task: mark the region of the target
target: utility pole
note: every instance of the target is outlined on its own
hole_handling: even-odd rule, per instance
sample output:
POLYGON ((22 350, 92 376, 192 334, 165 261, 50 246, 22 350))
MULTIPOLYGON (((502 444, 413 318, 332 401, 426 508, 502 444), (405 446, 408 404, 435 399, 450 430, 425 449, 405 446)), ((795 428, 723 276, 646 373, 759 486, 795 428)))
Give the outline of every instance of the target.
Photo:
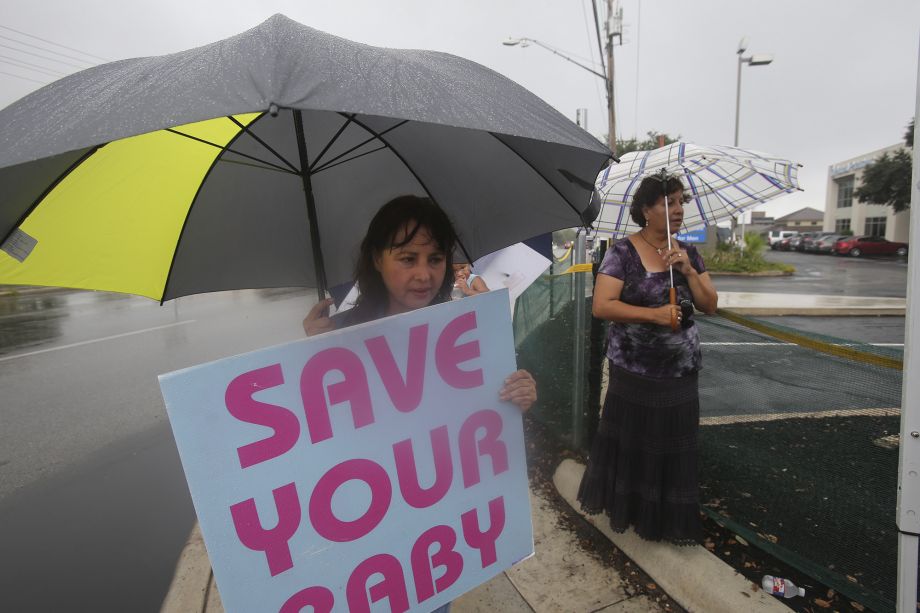
POLYGON ((605 27, 606 38, 607 74, 606 84, 607 90, 608 114, 608 147, 615 156, 617 152, 616 143, 616 123, 614 101, 614 64, 613 43, 614 37, 619 37, 622 45, 622 9, 614 9, 615 0, 607 0, 607 11, 605 27))

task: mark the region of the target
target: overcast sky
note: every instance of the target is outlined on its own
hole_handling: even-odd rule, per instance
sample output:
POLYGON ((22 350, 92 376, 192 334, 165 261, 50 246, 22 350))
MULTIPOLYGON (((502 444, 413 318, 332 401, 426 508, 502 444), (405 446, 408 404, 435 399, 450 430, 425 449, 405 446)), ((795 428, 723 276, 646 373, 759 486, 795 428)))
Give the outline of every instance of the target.
MULTIPOLYGON (((920 3, 916 0, 694 0, 617 0, 623 11, 623 45, 615 48, 617 134, 624 139, 656 130, 699 144, 733 144, 738 41, 747 36, 749 53, 773 53, 773 64, 743 68, 739 145, 799 161, 803 193, 783 197, 761 207, 771 215, 780 216, 806 206, 824 209, 828 165, 899 142, 916 106, 918 47, 920 43, 920 3)), ((35 66, 65 74, 90 64, 72 58, 88 59, 90 63, 178 51, 234 35, 279 12, 306 25, 364 43, 391 47, 432 49, 456 54, 489 66, 526 87, 574 120, 577 108, 588 108, 588 131, 601 137, 608 130, 602 80, 538 47, 506 47, 500 43, 509 36, 534 38, 588 62, 597 62, 598 53, 590 0, 468 0, 449 2, 434 0, 287 0, 281 1, 197 0, 142 2, 131 0, 5 0, 0 25, 0 108, 57 77, 39 71, 35 66), (91 59, 54 43, 99 57, 91 59)))

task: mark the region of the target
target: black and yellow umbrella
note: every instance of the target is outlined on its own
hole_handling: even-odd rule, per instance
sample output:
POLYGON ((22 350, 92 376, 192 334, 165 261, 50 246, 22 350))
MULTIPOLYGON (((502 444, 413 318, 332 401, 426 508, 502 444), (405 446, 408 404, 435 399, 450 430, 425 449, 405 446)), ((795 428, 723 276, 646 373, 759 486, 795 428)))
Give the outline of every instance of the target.
POLYGON ((277 15, 249 31, 206 46, 166 56, 119 61, 82 71, 46 86, 0 111, 0 283, 108 290, 166 300, 189 294, 232 289, 301 286, 322 288, 351 278, 353 255, 371 217, 383 202, 402 194, 428 195, 451 216, 471 259, 553 229, 589 224, 597 214, 593 182, 611 154, 603 145, 530 92, 481 65, 444 53, 371 47, 323 33, 277 15))

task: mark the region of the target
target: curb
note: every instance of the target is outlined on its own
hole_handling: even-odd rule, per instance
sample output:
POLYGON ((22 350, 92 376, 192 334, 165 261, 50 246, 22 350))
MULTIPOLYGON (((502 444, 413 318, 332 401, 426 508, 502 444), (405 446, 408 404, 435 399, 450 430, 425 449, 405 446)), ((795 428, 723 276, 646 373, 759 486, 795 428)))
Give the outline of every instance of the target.
POLYGON ((800 294, 795 293, 743 292, 722 292, 719 296, 719 309, 745 315, 764 316, 905 316, 907 298, 800 294))
POLYGON ((896 307, 816 307, 812 308, 804 307, 752 307, 727 306, 726 310, 742 315, 759 316, 812 316, 816 317, 841 316, 905 316, 907 309, 896 307))
POLYGON ((772 613, 787 613, 791 610, 774 597, 769 595, 700 545, 679 547, 664 543, 644 541, 632 529, 622 534, 613 532, 605 514, 587 515, 582 512, 577 501, 577 491, 585 467, 568 458, 562 462, 554 474, 554 483, 558 491, 570 506, 604 534, 618 548, 644 571, 670 596, 689 612, 734 613, 741 611, 772 613))
POLYGON ((710 274, 710 276, 724 276, 747 277, 759 278, 762 277, 777 277, 792 276, 796 272, 776 271, 745 272, 727 271, 717 271, 707 270, 710 274))
POLYGON ((210 562, 199 526, 196 522, 178 559, 175 572, 167 594, 161 606, 160 613, 202 613, 206 611, 222 611, 223 607, 213 601, 218 598, 217 590, 213 588, 213 575, 210 562))

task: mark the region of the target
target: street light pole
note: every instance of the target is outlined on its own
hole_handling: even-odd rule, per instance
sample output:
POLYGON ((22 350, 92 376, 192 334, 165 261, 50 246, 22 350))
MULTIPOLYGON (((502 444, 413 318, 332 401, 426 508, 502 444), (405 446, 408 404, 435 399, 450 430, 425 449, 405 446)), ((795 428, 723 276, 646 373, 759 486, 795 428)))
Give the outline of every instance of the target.
MULTIPOLYGON (((604 80, 607 101, 608 119, 608 146, 613 154, 616 155, 615 120, 615 113, 613 97, 613 37, 621 35, 610 24, 608 19, 607 32, 607 46, 608 74, 602 73, 535 39, 529 38, 509 38, 501 43, 506 46, 518 46, 525 47, 534 44, 549 51, 554 54, 604 80)), ((608 0, 609 7, 613 0, 608 0)))
MULTIPOLYGON (((747 39, 745 36, 739 43, 737 51, 738 63, 736 84, 736 103, 735 118, 734 139, 733 144, 737 148, 739 140, 741 86, 742 65, 747 64, 751 66, 768 65, 774 60, 772 54, 755 54, 745 57, 743 55, 747 47, 747 39)), ((740 215, 742 220, 741 225, 741 236, 740 243, 742 254, 744 249, 744 234, 745 230, 744 215, 744 211, 740 215)))
POLYGON ((743 55, 746 50, 747 44, 747 39, 743 37, 739 43, 737 53, 738 59, 736 97, 735 127, 734 134, 734 146, 738 147, 739 136, 741 83, 742 65, 747 64, 751 66, 758 66, 771 64, 773 60, 772 54, 753 54, 746 57, 743 55))

